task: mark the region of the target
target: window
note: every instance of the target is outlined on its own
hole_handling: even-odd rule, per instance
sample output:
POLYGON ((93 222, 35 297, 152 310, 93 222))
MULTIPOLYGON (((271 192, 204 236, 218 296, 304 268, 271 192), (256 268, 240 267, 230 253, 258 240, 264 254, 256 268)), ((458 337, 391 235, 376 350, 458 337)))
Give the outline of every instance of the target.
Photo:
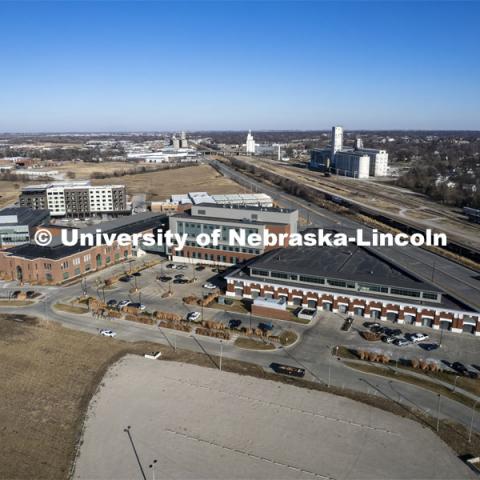
POLYGON ((265 270, 255 269, 251 269, 251 274, 254 275, 262 276, 266 277, 269 276, 269 272, 265 270))
POLYGON ((419 298, 420 297, 420 293, 421 292, 412 290, 395 288, 391 288, 389 292, 393 295, 406 296, 411 297, 415 297, 419 298))
POLYGON ((323 278, 310 276, 304 276, 302 274, 299 278, 301 282, 312 283, 320 284, 324 284, 325 282, 325 280, 323 278))
POLYGON ((423 292, 422 296, 424 297, 422 298, 434 300, 438 300, 438 295, 437 293, 423 292))

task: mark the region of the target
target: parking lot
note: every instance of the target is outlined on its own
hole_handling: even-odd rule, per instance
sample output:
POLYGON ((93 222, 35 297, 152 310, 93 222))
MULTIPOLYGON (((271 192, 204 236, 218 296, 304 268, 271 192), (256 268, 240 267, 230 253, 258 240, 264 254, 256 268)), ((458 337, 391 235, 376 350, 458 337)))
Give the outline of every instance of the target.
POLYGON ((91 402, 82 443, 74 474, 75 479, 117 478, 150 478, 187 479, 264 478, 317 478, 322 479, 397 478, 473 478, 473 474, 433 432, 417 423, 348 399, 329 394, 193 365, 132 357, 127 357, 112 368, 104 380, 105 384, 91 402))

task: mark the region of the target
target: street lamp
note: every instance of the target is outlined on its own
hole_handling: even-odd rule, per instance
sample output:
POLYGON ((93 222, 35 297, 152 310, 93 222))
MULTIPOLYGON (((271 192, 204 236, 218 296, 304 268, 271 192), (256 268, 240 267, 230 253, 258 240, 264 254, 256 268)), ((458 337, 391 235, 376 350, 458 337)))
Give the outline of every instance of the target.
POLYGON ((476 400, 473 405, 472 408, 472 415, 469 430, 468 442, 470 443, 471 441, 473 425, 475 415, 476 407, 479 401, 480 400, 476 400))
POLYGON ((219 370, 222 371, 222 365, 223 349, 223 342, 224 341, 220 340, 220 351, 219 366, 219 370))
POLYGON ((155 464, 157 463, 157 459, 154 459, 152 463, 152 464, 149 465, 149 468, 152 469, 152 480, 155 480, 155 464))

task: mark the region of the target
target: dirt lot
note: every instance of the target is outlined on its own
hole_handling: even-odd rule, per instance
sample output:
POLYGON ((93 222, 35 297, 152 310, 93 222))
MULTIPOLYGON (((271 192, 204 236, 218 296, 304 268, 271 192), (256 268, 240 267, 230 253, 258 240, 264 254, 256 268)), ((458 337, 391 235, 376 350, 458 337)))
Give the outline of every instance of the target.
POLYGON ((104 184, 113 181, 126 185, 129 194, 134 194, 147 193, 147 200, 163 200, 173 194, 180 194, 192 191, 206 191, 211 194, 221 194, 242 193, 246 191, 243 187, 224 177, 211 167, 207 165, 199 165, 181 168, 142 174, 131 175, 110 179, 95 180, 91 182, 96 185, 104 184))
POLYGON ((59 479, 67 477, 81 427, 84 412, 91 397, 109 365, 128 352, 143 352, 151 350, 148 346, 129 344, 63 328, 56 324, 38 321, 32 317, 0 315, 0 420, 0 434, 2 446, 0 453, 0 479, 40 478, 59 479), (25 320, 20 323, 12 318, 25 320))

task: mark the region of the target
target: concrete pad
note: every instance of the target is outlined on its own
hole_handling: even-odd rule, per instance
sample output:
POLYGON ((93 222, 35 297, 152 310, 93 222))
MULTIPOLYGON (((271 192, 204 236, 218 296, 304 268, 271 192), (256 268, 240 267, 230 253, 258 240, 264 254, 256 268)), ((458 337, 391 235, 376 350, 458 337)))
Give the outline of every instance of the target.
POLYGON ((319 478, 334 479, 448 479, 473 477, 471 472, 440 439, 427 429, 414 422, 341 397, 278 383, 187 364, 149 360, 129 355, 110 369, 100 390, 91 402, 82 444, 74 475, 75 479, 114 479, 151 478, 155 472, 155 479, 231 479, 235 478, 264 479, 319 478), (130 425, 131 440, 123 429, 130 425), (154 473, 148 466, 157 459, 154 473))

